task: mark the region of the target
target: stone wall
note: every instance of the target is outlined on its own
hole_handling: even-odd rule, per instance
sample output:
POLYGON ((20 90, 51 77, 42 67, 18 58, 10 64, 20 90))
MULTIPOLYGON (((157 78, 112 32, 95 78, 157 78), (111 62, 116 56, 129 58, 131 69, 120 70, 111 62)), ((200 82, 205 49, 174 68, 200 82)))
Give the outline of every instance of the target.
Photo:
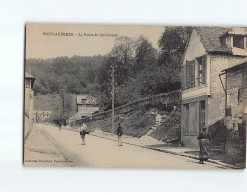
MULTIPOLYGON (((219 75, 223 70, 233 66, 239 62, 243 57, 227 55, 215 54, 210 54, 209 57, 211 67, 210 68, 210 88, 211 96, 208 100, 208 120, 207 125, 208 123, 209 130, 213 135, 214 136, 218 138, 220 142, 224 140, 224 128, 225 106, 225 93, 219 77, 219 75)), ((225 87, 225 75, 222 75, 221 78, 224 85, 225 87)))
MULTIPOLYGON (((179 90, 177 91, 176 91, 168 93, 164 93, 148 97, 132 102, 116 108, 114 110, 115 114, 118 115, 124 113, 126 113, 130 111, 139 109, 151 104, 152 105, 157 105, 161 103, 164 104, 168 105, 173 104, 177 105, 181 103, 181 91, 179 90)), ((78 120, 71 123, 72 126, 77 124, 81 124, 82 122, 86 122, 90 120, 99 120, 104 118, 109 117, 112 115, 112 111, 110 110, 108 111, 107 111, 96 114, 93 115, 92 118, 89 117, 78 120)))

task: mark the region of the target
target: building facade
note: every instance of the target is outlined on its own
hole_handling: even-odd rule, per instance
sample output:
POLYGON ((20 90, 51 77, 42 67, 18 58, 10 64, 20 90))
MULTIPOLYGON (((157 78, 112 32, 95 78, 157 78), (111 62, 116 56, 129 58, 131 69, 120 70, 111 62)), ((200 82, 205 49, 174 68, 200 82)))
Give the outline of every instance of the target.
POLYGON ((245 143, 246 131, 247 127, 246 123, 247 119, 247 59, 244 59, 243 61, 230 68, 226 69, 222 72, 222 76, 224 73, 226 76, 226 80, 223 86, 225 90, 226 94, 225 98, 226 104, 226 114, 225 119, 227 131, 229 136, 227 137, 229 141, 237 141, 240 143, 245 143))
POLYGON ((33 124, 33 104, 34 94, 33 87, 35 79, 34 77, 27 73, 25 73, 25 80, 24 78, 25 86, 24 92, 25 94, 24 99, 25 103, 24 112, 24 139, 26 139, 29 135, 32 130, 33 124))
POLYGON ((231 28, 209 27, 195 27, 193 30, 185 51, 182 62, 182 69, 181 73, 182 83, 182 103, 181 134, 181 138, 183 145, 193 147, 198 147, 198 143, 197 136, 204 126, 208 127, 208 129, 213 135, 218 137, 219 141, 223 141, 222 133, 224 130, 225 106, 225 92, 220 81, 225 82, 225 75, 222 75, 221 80, 218 75, 225 69, 230 67, 247 57, 247 33, 246 28, 231 28))
POLYGON ((97 103, 97 99, 89 95, 77 95, 77 112, 81 114, 86 116, 91 115, 94 113, 99 111, 99 107, 97 103))
POLYGON ((45 111, 41 110, 43 111, 39 110, 34 110, 33 113, 34 122, 51 122, 52 118, 52 111, 48 110, 45 111))
POLYGON ((97 101, 97 99, 88 94, 84 94, 86 95, 77 95, 76 100, 77 109, 77 113, 75 114, 67 120, 67 123, 70 123, 76 120, 78 120, 85 117, 92 117, 93 114, 99 112, 99 107, 97 101))

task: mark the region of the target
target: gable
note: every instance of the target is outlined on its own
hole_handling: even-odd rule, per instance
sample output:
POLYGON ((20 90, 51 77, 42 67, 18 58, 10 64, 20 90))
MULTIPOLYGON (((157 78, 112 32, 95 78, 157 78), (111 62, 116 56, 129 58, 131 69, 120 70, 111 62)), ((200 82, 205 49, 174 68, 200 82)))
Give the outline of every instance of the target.
POLYGON ((235 27, 233 28, 227 32, 227 34, 240 35, 247 35, 247 29, 245 28, 237 27, 235 27))
POLYGON ((183 64, 187 63, 185 62, 187 61, 191 61, 198 57, 199 57, 203 55, 207 54, 206 50, 202 43, 199 35, 196 30, 197 29, 193 29, 191 36, 191 37, 187 46, 184 56, 183 60, 183 64))

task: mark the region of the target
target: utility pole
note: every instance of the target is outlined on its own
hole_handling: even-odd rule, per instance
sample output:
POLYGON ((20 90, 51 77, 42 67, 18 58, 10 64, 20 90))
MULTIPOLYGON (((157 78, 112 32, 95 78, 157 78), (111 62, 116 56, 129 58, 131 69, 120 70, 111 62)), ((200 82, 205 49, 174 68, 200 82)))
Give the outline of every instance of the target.
POLYGON ((110 65, 112 66, 112 134, 114 131, 114 92, 115 88, 114 83, 115 83, 114 72, 114 65, 110 65))

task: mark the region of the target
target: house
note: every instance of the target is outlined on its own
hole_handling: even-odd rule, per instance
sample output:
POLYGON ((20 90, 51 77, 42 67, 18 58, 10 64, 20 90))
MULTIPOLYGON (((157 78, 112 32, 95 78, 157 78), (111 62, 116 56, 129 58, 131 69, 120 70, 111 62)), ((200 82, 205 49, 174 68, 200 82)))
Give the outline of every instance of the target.
POLYGON ((67 120, 68 123, 73 122, 73 121, 78 120, 84 117, 92 117, 93 114, 99 112, 99 108, 98 104, 97 99, 88 94, 84 94, 82 95, 77 95, 76 100, 77 109, 77 113, 75 114, 67 120))
POLYGON ((226 94, 225 98, 226 106, 226 112, 225 119, 227 130, 230 134, 231 135, 227 138, 231 141, 235 139, 241 143, 245 142, 246 131, 247 127, 246 123, 247 119, 247 59, 242 59, 244 60, 240 62, 233 66, 222 71, 221 75, 219 76, 224 75, 226 76, 225 83, 222 83, 226 94))
POLYGON ((225 82, 225 75, 222 75, 221 79, 218 77, 221 71, 230 67, 247 57, 247 28, 231 28, 209 27, 195 27, 187 44, 182 61, 181 71, 182 85, 182 98, 181 137, 182 142, 184 146, 198 147, 198 142, 197 137, 203 126, 207 126, 209 131, 214 135, 219 136, 219 141, 223 141, 223 135, 221 139, 221 136, 224 129, 225 105, 225 93, 220 82, 225 82))
POLYGON ((33 87, 35 79, 33 76, 27 73, 25 73, 24 85, 25 87, 24 92, 25 90, 24 97, 25 104, 24 109, 24 138, 26 139, 29 135, 32 129, 33 125, 33 102, 34 94, 33 87))
POLYGON ((34 118, 34 122, 50 122, 52 118, 52 111, 50 110, 34 110, 33 114, 34 118))
POLYGON ((97 99, 89 95, 77 95, 77 109, 78 113, 84 114, 85 116, 90 115, 98 111, 99 111, 99 107, 97 101, 97 99))

